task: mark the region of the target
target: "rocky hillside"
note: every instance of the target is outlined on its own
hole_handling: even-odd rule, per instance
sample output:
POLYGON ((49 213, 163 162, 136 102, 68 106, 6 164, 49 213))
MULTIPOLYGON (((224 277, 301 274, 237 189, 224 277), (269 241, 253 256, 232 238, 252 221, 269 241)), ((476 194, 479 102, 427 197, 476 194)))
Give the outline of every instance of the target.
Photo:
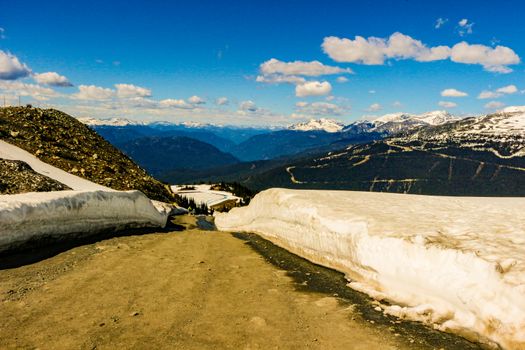
POLYGON ((41 192, 67 190, 70 188, 61 183, 50 178, 35 172, 27 163, 21 161, 0 159, 0 194, 15 194, 29 192, 41 192))
POLYGON ((174 198, 168 188, 150 175, 91 129, 74 118, 60 111, 53 109, 43 109, 27 107, 8 107, 0 109, 0 138, 33 154, 45 162, 76 175, 80 176, 96 183, 118 190, 140 190, 150 198, 168 202, 172 202, 174 198))

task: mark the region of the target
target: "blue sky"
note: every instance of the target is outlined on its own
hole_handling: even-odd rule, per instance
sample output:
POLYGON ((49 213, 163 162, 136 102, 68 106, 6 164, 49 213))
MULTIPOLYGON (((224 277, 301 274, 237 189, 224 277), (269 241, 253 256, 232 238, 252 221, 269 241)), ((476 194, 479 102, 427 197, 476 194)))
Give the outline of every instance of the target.
POLYGON ((485 113, 510 105, 524 105, 525 71, 522 61, 525 56, 525 28, 520 17, 525 9, 521 1, 278 1, 77 1, 18 1, 0 5, 0 96, 6 96, 7 103, 16 103, 20 94, 24 103, 61 108, 75 115, 102 118, 118 117, 146 120, 193 121, 229 124, 262 125, 288 124, 311 118, 328 117, 348 122, 362 117, 402 111, 416 113, 445 108, 456 115, 485 113))

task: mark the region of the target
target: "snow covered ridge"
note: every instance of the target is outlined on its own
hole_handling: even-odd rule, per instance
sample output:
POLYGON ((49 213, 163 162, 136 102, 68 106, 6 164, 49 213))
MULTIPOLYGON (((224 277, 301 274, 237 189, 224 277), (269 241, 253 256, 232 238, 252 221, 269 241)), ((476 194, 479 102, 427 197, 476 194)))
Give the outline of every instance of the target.
POLYGON ((420 114, 397 113, 391 114, 387 114, 372 120, 376 127, 388 123, 401 123, 409 121, 415 123, 423 125, 439 125, 453 121, 459 120, 459 118, 451 115, 451 114, 445 111, 433 111, 420 114))
POLYGON ((385 313, 432 324, 438 329, 457 333, 468 338, 510 349, 525 349, 525 223, 525 198, 500 198, 444 197, 363 192, 271 189, 257 195, 247 207, 236 208, 225 214, 216 214, 215 223, 220 230, 254 232, 292 252, 318 263, 347 273, 350 287, 368 294, 378 300, 386 300, 391 304, 381 305, 385 313))
POLYGON ((36 240, 47 237, 55 237, 93 234, 107 230, 117 231, 126 228, 149 227, 164 227, 167 219, 165 213, 160 212, 145 195, 138 191, 58 191, 52 192, 27 193, 14 195, 0 195, 0 251, 15 248, 19 245, 31 240, 36 240))
POLYGON ((144 123, 130 120, 122 118, 98 119, 90 117, 79 117, 78 120, 84 124, 91 126, 116 126, 139 125, 144 125, 144 123))
POLYGON ((403 135, 399 135, 392 141, 397 142, 403 142, 422 141, 426 143, 431 143, 437 147, 445 146, 444 147, 452 146, 463 148, 468 148, 480 151, 488 151, 493 153, 500 158, 508 158, 523 157, 525 154, 525 112, 520 111, 521 107, 512 107, 506 112, 500 112, 492 114, 467 118, 449 124, 428 128, 418 129, 413 132, 403 135))
POLYGON ((342 131, 345 125, 333 119, 328 119, 322 118, 318 120, 312 119, 308 122, 295 124, 288 127, 289 130, 304 131, 324 131, 330 133, 334 133, 342 131))

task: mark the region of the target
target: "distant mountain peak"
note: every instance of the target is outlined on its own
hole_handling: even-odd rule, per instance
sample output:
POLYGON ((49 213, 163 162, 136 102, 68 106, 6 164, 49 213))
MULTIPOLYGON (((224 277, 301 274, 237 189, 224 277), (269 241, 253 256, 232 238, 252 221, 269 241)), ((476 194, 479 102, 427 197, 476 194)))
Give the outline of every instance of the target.
POLYGON ((448 112, 443 110, 437 110, 420 114, 400 113, 395 113, 383 115, 371 121, 377 125, 380 125, 386 123, 398 123, 410 121, 411 122, 420 122, 424 124, 433 125, 439 125, 451 121, 458 120, 459 118, 452 115, 448 112))
POLYGON ((88 125, 89 126, 117 126, 138 125, 142 125, 145 123, 141 122, 133 121, 128 119, 120 118, 99 119, 90 117, 79 117, 78 120, 84 124, 88 125))
POLYGON ((525 113, 525 106, 510 106, 503 109, 502 112, 507 113, 525 113))
POLYGON ((334 133, 342 131, 345 126, 344 124, 333 119, 322 118, 318 119, 312 119, 307 122, 295 124, 288 127, 289 130, 302 131, 324 131, 330 133, 334 133))

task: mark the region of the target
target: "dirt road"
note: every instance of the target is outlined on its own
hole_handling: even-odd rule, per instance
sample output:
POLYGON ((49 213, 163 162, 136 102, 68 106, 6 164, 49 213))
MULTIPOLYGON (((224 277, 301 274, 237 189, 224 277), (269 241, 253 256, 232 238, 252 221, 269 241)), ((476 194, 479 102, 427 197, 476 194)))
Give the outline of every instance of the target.
MULTIPOLYGON (((74 248, 53 257, 22 267, 0 270, 0 349, 253 349, 431 349, 456 347, 429 345, 419 339, 399 333, 394 322, 390 325, 379 325, 359 315, 354 304, 329 294, 301 290, 287 272, 269 263, 242 240, 227 233, 191 229, 186 231, 114 238, 74 248)), ((191 224, 191 218, 186 217, 184 224, 191 224)))

